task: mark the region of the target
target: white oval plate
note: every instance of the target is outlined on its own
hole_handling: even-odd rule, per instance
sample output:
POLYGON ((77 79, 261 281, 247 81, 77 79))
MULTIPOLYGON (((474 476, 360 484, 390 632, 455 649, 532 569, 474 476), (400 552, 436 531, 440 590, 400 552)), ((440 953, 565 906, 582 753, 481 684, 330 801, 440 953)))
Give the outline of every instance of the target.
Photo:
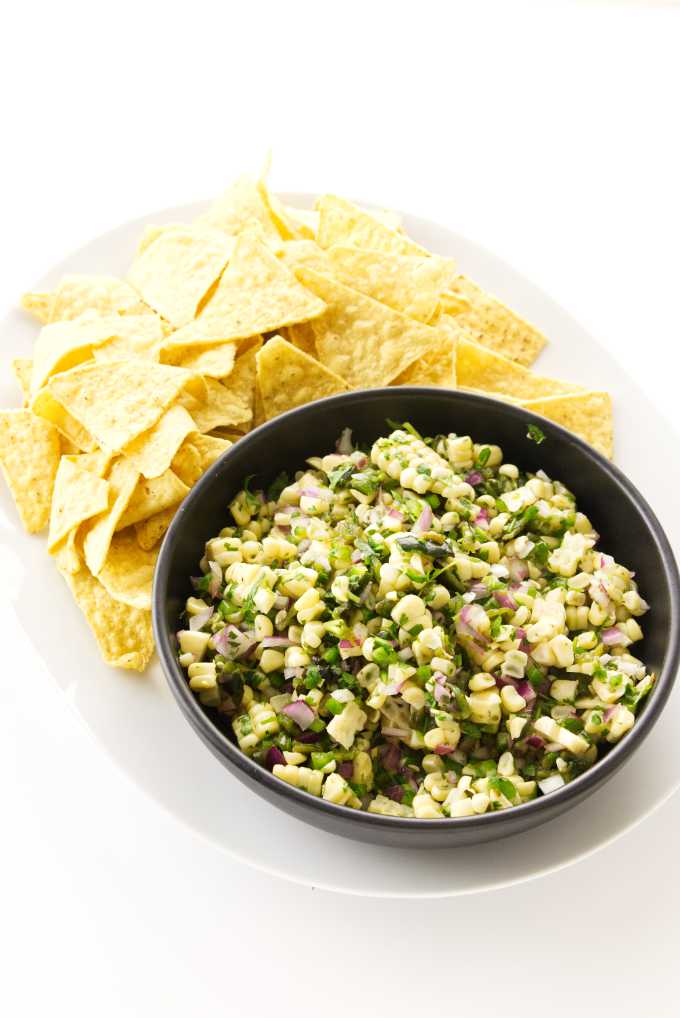
MULTIPOLYGON (((20 528, 5 485, 0 493, 0 526, 4 535, 0 552, 0 599, 8 602, 23 632, 16 634, 31 660, 41 657, 93 735, 134 782, 181 821, 243 862, 294 881, 353 894, 404 897, 446 897, 510 885, 566 866, 608 844, 664 802, 680 784, 680 755, 668 751, 678 730, 680 689, 675 691, 654 730, 631 762, 588 801, 543 827, 500 842, 463 849, 426 852, 378 848, 326 834, 289 817, 249 792, 217 762, 186 724, 167 687, 157 661, 144 678, 112 669, 101 663, 88 628, 47 556, 44 539, 27 537, 20 528)), ((403 219, 408 234, 431 250, 455 257, 460 268, 542 328, 553 341, 540 358, 540 372, 612 391, 616 407, 616 461, 650 500, 674 545, 680 534, 678 484, 668 466, 668 426, 655 407, 611 356, 599 347, 568 314, 499 259, 443 227, 407 216, 403 219)), ((96 239, 58 265, 36 287, 45 290, 67 272, 125 274, 145 222, 187 221, 203 211, 204 203, 169 210, 123 226, 96 239)), ((9 357, 30 355, 37 328, 19 309, 7 317, 0 330, 7 359, 0 384, 0 405, 17 405, 17 394, 9 376, 9 357)), ((287 195, 286 200, 307 208, 313 200, 311 195, 287 195)))

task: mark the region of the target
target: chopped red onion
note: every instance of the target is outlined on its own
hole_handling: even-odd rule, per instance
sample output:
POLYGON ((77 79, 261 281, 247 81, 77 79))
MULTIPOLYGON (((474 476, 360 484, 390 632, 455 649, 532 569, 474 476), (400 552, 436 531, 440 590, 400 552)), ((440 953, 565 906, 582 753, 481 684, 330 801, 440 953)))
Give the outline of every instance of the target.
POLYGON ((299 495, 314 498, 318 498, 322 496, 321 490, 315 487, 308 487, 300 490, 299 495))
POLYGON ((296 736, 296 741, 307 744, 313 743, 317 743, 321 737, 321 733, 318 733, 310 731, 304 731, 297 735, 296 736))
POLYGON ((361 469, 367 465, 369 461, 366 456, 362 456, 356 460, 356 466, 361 469))
POLYGON ((303 732, 306 731, 316 718, 314 712, 304 700, 298 700, 285 705, 281 711, 296 722, 303 732))
POLYGON ((477 514, 474 519, 475 525, 483 529, 488 529, 489 521, 489 516, 488 512, 485 508, 481 508, 477 514))
POLYGON ((626 646, 631 642, 624 632, 616 626, 613 626, 609 628, 602 630, 600 635, 603 643, 607 646, 626 646))
POLYGON ((466 604, 461 610, 458 620, 456 622, 456 630, 459 635, 469 637, 474 641, 484 647, 489 643, 488 639, 476 629, 472 622, 474 616, 471 604, 466 604))
POLYGON ((211 597, 214 598, 219 594, 223 579, 222 569, 220 567, 215 561, 209 561, 209 568, 212 575, 208 585, 208 592, 211 597))
POLYGON ((394 508, 390 508, 386 515, 401 522, 403 522, 404 517, 402 513, 394 508))
POLYGON ((335 771, 346 780, 351 780, 353 776, 353 765, 352 761, 343 761, 338 763, 335 771))
POLYGON ((476 471, 471 471, 465 478, 466 483, 474 487, 482 482, 484 478, 480 472, 476 471))
POLYGON ((284 754, 278 747, 272 746, 267 752, 265 759, 265 765, 271 772, 275 765, 286 765, 286 760, 284 754))
POLYGON ((383 767, 388 771, 396 771, 399 766, 401 757, 401 751, 399 747, 396 743, 389 743, 381 748, 381 752, 383 767))
POLYGON ((531 735, 527 740, 528 745, 535 749, 541 749, 544 745, 544 741, 541 737, 536 735, 531 735))
POLYGON ((513 597, 506 591, 494 590, 493 595, 498 604, 503 608, 515 611, 517 608, 517 604, 513 597))
POLYGON ((455 747, 445 744, 441 744, 436 746, 434 751, 437 755, 442 756, 450 755, 451 753, 455 752, 455 747))
POLYGON ((398 738, 408 738, 410 734, 409 730, 397 727, 386 727, 382 729, 382 734, 386 736, 390 736, 398 738))
POLYGON ((520 582, 528 578, 529 574, 529 569, 526 562, 518 558, 511 557, 506 560, 510 578, 516 582, 520 582))
POLYGON ((385 791, 385 795, 392 800, 398 803, 402 803, 404 791, 403 786, 395 784, 386 788, 385 791))
POLYGON ((418 518, 414 526, 414 531, 423 533, 429 530, 432 524, 433 516, 431 507, 428 505, 422 512, 418 518))
POLYGON ((516 687, 517 691, 524 698, 528 705, 536 699, 536 693, 532 685, 526 680, 522 680, 516 687))
POLYGON ((230 624, 226 626, 213 637, 216 649, 225 657, 231 660, 244 656, 251 650, 254 645, 252 636, 243 633, 235 626, 230 624))
POLYGON ((607 722, 617 713, 618 709, 618 704, 614 704, 606 709, 603 715, 603 721, 607 722))
POLYGON ((264 637, 260 643, 261 649, 280 649, 297 645, 287 637, 279 636, 264 637))
POLYGON ((193 631, 202 629, 204 625, 206 625, 214 615, 214 610, 210 607, 205 609, 192 616, 189 621, 189 629, 193 631))
POLYGON ((360 549, 355 548, 351 554, 351 562, 356 563, 362 561, 363 555, 360 549))
POLYGON ((487 596, 489 592, 488 587, 483 583, 478 581, 469 586, 469 592, 474 594, 476 598, 477 597, 482 597, 487 596))
POLYGON ((509 676, 505 675, 501 675, 496 678, 496 685, 500 688, 510 685, 518 692, 520 683, 516 678, 509 676))

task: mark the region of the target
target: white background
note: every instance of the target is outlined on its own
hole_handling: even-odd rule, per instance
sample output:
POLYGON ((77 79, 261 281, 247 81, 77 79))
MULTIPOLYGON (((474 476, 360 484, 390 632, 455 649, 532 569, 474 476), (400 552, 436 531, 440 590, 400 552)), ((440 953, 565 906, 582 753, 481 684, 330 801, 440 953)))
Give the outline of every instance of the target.
MULTIPOLYGON (((640 420, 640 442, 667 442, 669 467, 676 463, 678 313, 680 10, 672 3, 447 2, 185 3, 63 3, 25 2, 4 19, 0 57, 3 121, 0 305, 3 309, 61 256, 120 221, 210 195, 274 150, 273 186, 285 190, 334 190, 437 219, 495 250, 559 300, 667 407, 669 433, 649 436, 640 420)), ((128 783, 90 739, 54 684, 12 660, 12 633, 3 631, 3 680, 0 686, 0 1011, 9 1016, 157 1016, 231 1014, 240 1017, 304 1014, 456 1014, 474 1006, 475 1015, 574 1014, 677 1015, 674 985, 679 936, 680 884, 675 877, 680 796, 614 845, 570 869, 516 888, 447 901, 405 902, 351 898, 294 886, 239 865, 181 827, 128 783)))

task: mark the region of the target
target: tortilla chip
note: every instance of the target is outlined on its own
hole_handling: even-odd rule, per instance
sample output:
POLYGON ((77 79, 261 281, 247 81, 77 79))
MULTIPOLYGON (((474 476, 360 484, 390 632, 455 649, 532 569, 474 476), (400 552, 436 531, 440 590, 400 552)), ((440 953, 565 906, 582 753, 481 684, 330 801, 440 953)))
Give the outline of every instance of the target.
POLYGON ((197 223, 214 228, 232 236, 239 234, 245 230, 254 226, 262 231, 265 237, 276 241, 280 239, 276 226, 258 188, 257 184, 249 175, 243 175, 215 201, 207 212, 197 218, 197 223))
POLYGON ((48 541, 48 552, 53 553, 56 549, 67 537, 71 531, 75 531, 81 523, 106 511, 109 505, 109 483, 97 474, 87 469, 87 455, 81 456, 61 456, 55 480, 51 508, 48 541))
POLYGON ((109 550, 106 561, 98 577, 100 582, 114 600, 138 609, 150 611, 152 604, 152 587, 157 551, 142 550, 137 540, 134 530, 130 529, 114 535, 109 550))
POLYGON ((312 240, 292 240, 283 244, 279 258, 291 271, 295 271, 296 266, 303 264, 321 273, 330 275, 334 272, 326 252, 316 243, 312 240))
POLYGON ((95 636, 104 660, 113 666, 131 670, 144 671, 154 652, 151 612, 137 609, 113 599, 103 586, 86 568, 72 574, 60 569, 77 603, 95 636))
POLYGON ((213 294, 195 320, 173 334, 173 344, 201 343, 245 338, 274 330, 293 323, 318 317, 325 309, 323 302, 307 291, 259 238, 249 233, 238 238, 232 257, 213 294))
POLYGON ((613 413, 611 396, 605 391, 585 391, 576 393, 522 401, 521 405, 526 409, 552 420, 582 438, 610 460, 613 455, 613 413))
POLYGON ((59 434, 54 426, 24 409, 0 410, 0 464, 25 529, 30 533, 35 533, 43 529, 49 522, 51 499, 60 457, 60 445, 59 434))
POLYGON ((121 319, 124 324, 133 320, 137 323, 144 321, 145 326, 134 331, 122 329, 117 330, 117 334, 91 349, 94 360, 103 361, 127 360, 133 358, 148 359, 155 362, 159 361, 159 351, 166 336, 166 325, 160 317, 153 312, 142 317, 138 316, 125 316, 121 319))
POLYGON ((150 479, 140 478, 126 509, 116 525, 115 530, 119 531, 133 524, 149 518, 166 509, 177 505, 188 493, 189 489, 172 470, 168 469, 161 476, 150 479))
POLYGON ((209 432, 220 426, 247 424, 252 418, 252 411, 240 402, 227 386, 214 379, 207 378, 205 382, 208 393, 207 399, 203 402, 199 402, 188 394, 180 397, 179 401, 188 411, 194 420, 196 430, 202 433, 209 432))
POLYGON ((152 428, 140 435, 123 450, 126 457, 143 476, 148 479, 159 477, 168 470, 177 451, 187 436, 196 430, 195 422, 186 409, 178 404, 174 404, 163 414, 152 428))
POLYGON ((103 567, 114 532, 119 528, 119 521, 125 512, 136 489, 139 478, 139 474, 132 464, 122 456, 113 461, 108 472, 109 492, 109 509, 83 526, 83 554, 89 570, 96 576, 103 567))
POLYGON ((441 339, 442 331, 416 321, 332 279, 301 266, 297 271, 304 284, 319 295, 328 305, 327 313, 313 323, 318 360, 330 371, 345 379, 349 389, 386 385, 400 375, 415 360, 441 339))
POLYGON ((28 358, 14 358, 11 363, 12 370, 21 390, 23 397, 23 405, 27 406, 30 400, 30 385, 33 363, 32 359, 28 358))
POLYGON ((222 233, 205 227, 175 224, 164 227, 157 231, 151 243, 145 245, 134 261, 128 274, 128 279, 147 304, 175 326, 180 327, 193 320, 204 296, 221 274, 233 251, 234 241, 222 233))
POLYGON ((569 383, 537 375, 528 369, 517 363, 469 340, 461 338, 458 344, 457 375, 459 385, 489 392, 496 392, 522 399, 533 399, 571 392, 583 391, 582 387, 569 383))
POLYGON ((315 207, 320 213, 317 242, 323 248, 328 248, 334 245, 343 245, 401 255, 412 255, 426 257, 430 254, 423 248, 380 220, 376 215, 371 214, 350 202, 335 195, 323 195, 316 203, 315 207))
POLYGON ((287 340, 294 346, 315 360, 317 359, 317 354, 314 329, 311 323, 301 323, 296 325, 290 326, 282 333, 287 340))
POLYGON ((439 340, 415 361, 390 384, 395 385, 416 385, 456 388, 456 368, 457 342, 455 336, 442 334, 439 340))
POLYGON ((143 432, 154 426, 166 408, 184 391, 200 396, 206 392, 203 380, 181 369, 138 359, 101 363, 89 362, 50 378, 47 387, 49 394, 74 419, 94 437, 102 448, 112 452, 120 451, 143 432))
POLYGON ((257 377, 266 419, 271 419, 286 411, 314 400, 348 391, 348 386, 346 382, 279 336, 268 341, 257 355, 257 377))
POLYGON ((44 323, 50 323, 77 318, 89 310, 103 315, 115 313, 123 315, 131 314, 135 315, 152 314, 151 309, 140 301, 139 296, 129 284, 113 276, 72 274, 64 277, 52 292, 45 294, 26 294, 22 300, 22 305, 36 314, 36 307, 46 308, 47 313, 45 317, 38 315, 44 323))
POLYGON ((168 529, 179 506, 175 506, 158 513, 148 519, 134 525, 137 542, 142 549, 149 550, 156 546, 168 529))
POLYGON ((53 553, 56 565, 61 573, 76 574, 84 565, 83 560, 79 550, 78 533, 78 527, 69 533, 66 539, 57 547, 53 553))
POLYGON ((33 370, 31 378, 31 388, 34 393, 38 391, 51 375, 68 370, 90 359, 94 348, 109 340, 122 337, 129 344, 138 336, 141 342, 149 345, 162 339, 163 333, 156 316, 125 316, 116 315, 98 316, 90 314, 77 319, 58 322, 44 326, 39 335, 33 351, 33 370))
POLYGON ((332 246, 326 252, 330 267, 330 274, 335 276, 339 281, 408 316, 426 323, 430 321, 438 310, 441 292, 450 286, 456 274, 453 262, 449 259, 432 256, 398 255, 377 251, 367 251, 352 247, 332 246))
POLYGON ((253 429, 259 426, 267 420, 262 395, 259 384, 258 382, 255 388, 252 427, 253 429))
POLYGON ((294 240, 304 238, 313 239, 315 231, 305 219, 304 216, 300 217, 297 210, 287 206, 275 195, 270 192, 263 178, 257 181, 256 186, 263 204, 280 237, 284 240, 294 240))
MULTIPOLYGON (((262 337, 257 337, 256 341, 237 357, 233 370, 227 379, 223 380, 222 384, 237 402, 245 408, 252 411, 254 405, 256 378, 256 356, 263 344, 262 337)), ((241 423, 247 423, 249 418, 241 423)))
POLYGON ((49 292, 28 292, 21 296, 21 307, 28 312, 34 315, 38 320, 44 324, 48 323, 50 315, 50 310, 53 298, 53 294, 49 292))
POLYGON ((527 367, 531 366, 547 341, 541 332, 493 296, 487 293, 464 276, 459 276, 451 286, 448 292, 442 295, 442 308, 454 317, 457 323, 466 327, 472 340, 527 367))
POLYGON ((232 446, 232 442, 216 437, 196 433, 188 438, 176 455, 172 463, 172 469, 190 489, 213 463, 232 446))
POLYGON ((54 425, 62 435, 64 440, 77 449, 87 452, 94 452, 97 448, 97 443, 87 430, 67 412, 65 408, 53 397, 47 388, 43 388, 32 401, 31 408, 33 413, 54 425))
POLYGON ((237 344, 234 340, 221 343, 179 345, 167 342, 160 351, 160 359, 162 363, 174 365, 207 377, 220 379, 229 376, 233 369, 237 348, 237 344))

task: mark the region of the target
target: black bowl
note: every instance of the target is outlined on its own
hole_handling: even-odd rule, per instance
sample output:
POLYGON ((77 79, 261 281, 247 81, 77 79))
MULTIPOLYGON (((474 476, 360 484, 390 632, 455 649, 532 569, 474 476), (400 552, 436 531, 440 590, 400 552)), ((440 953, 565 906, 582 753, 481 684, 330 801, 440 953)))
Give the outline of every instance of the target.
POLYGON ((675 678, 679 652, 679 577, 674 557, 665 534, 648 504, 627 478, 587 444, 560 427, 512 405, 474 394, 433 388, 397 387, 355 392, 309 404, 281 416, 251 432, 214 464, 186 498, 166 534, 157 564, 153 597, 154 630, 161 662, 173 694, 192 728, 232 774, 277 807, 326 831, 360 840, 403 847, 453 847, 496 839, 534 827, 573 807, 611 777, 642 743, 664 707, 675 678), (644 622, 645 638, 635 651, 659 677, 632 730, 590 769, 559 790, 517 807, 478 816, 451 819, 421 820, 381 816, 328 803, 284 783, 239 750, 228 725, 202 706, 191 691, 176 658, 175 631, 206 541, 227 524, 228 505, 248 474, 254 474, 253 487, 265 487, 283 470, 300 470, 307 456, 331 452, 343 427, 351 427, 356 443, 370 443, 385 431, 387 419, 410 422, 424 435, 448 432, 471 435, 475 441, 500 444, 506 460, 531 471, 540 469, 567 484, 601 536, 603 549, 634 571, 642 593, 652 607, 644 622), (526 437, 531 422, 538 424, 547 437, 540 446, 526 437))

